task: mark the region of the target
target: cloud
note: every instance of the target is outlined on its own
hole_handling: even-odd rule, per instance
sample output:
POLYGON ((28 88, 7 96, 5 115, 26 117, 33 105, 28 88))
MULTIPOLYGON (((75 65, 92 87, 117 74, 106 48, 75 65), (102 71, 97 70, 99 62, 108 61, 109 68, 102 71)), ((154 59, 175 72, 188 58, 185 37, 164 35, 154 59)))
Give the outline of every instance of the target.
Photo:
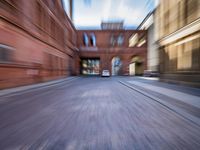
POLYGON ((84 2, 85 6, 90 7, 91 5, 91 0, 84 0, 84 2))
POLYGON ((112 3, 112 0, 104 0, 104 5, 102 13, 102 19, 106 20, 107 19, 109 18, 109 15, 112 3))
POLYGON ((107 21, 120 20, 124 20, 125 27, 126 26, 138 26, 149 12, 149 11, 153 9, 154 5, 160 1, 158 0, 108 0, 75 0, 74 3, 75 5, 74 10, 75 8, 74 15, 74 20, 75 26, 100 26, 102 20, 107 21), (87 6, 89 5, 90 7, 87 6))

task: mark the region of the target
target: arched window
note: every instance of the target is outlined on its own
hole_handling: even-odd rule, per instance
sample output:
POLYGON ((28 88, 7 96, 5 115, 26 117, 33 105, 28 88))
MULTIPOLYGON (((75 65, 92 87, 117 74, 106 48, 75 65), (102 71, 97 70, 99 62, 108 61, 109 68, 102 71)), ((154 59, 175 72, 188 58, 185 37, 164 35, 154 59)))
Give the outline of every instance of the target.
POLYGON ((91 33, 90 37, 91 43, 92 46, 96 46, 96 38, 94 33, 91 33))
POLYGON ((116 43, 114 35, 112 33, 110 40, 110 42, 111 46, 115 46, 115 42, 116 43))
POLYGON ((117 40, 118 46, 122 46, 123 42, 124 42, 124 38, 123 35, 119 35, 117 40))
POLYGON ((88 37, 86 33, 84 33, 83 36, 83 42, 85 46, 88 46, 89 42, 88 37))

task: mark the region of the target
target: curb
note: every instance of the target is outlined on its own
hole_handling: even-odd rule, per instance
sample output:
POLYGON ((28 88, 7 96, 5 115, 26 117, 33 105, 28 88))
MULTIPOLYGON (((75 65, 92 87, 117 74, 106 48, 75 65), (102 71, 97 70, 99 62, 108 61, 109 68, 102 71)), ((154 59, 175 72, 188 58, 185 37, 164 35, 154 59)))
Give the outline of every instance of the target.
POLYGON ((68 82, 78 79, 78 77, 66 77, 68 78, 59 79, 45 82, 33 84, 31 85, 21 86, 13 88, 8 89, 0 90, 0 97, 9 96, 7 95, 14 94, 24 92, 28 92, 30 90, 38 89, 43 88, 49 86, 53 86, 63 82, 70 81, 68 82))
POLYGON ((143 95, 155 101, 163 106, 169 110, 172 111, 188 121, 189 121, 200 127, 200 120, 199 118, 192 115, 173 105, 171 105, 171 104, 164 101, 156 97, 136 88, 135 87, 128 84, 122 81, 118 81, 118 82, 127 87, 138 92, 143 95))

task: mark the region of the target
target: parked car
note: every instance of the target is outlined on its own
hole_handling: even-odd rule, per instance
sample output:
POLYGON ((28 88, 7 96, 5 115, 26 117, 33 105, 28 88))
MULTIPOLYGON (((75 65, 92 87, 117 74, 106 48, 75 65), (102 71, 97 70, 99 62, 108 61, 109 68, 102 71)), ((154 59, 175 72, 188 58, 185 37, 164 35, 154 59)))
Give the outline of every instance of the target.
POLYGON ((110 77, 110 73, 109 70, 103 70, 101 76, 104 77, 110 77))

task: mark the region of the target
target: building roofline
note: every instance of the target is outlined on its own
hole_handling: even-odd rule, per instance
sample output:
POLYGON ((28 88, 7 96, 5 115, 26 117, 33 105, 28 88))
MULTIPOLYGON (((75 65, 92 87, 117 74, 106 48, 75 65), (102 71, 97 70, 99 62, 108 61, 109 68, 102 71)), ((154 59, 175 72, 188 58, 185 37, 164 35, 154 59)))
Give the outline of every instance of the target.
POLYGON ((136 29, 139 29, 146 21, 146 19, 147 21, 149 17, 153 14, 154 14, 154 13, 156 9, 153 10, 147 14, 143 20, 140 24, 136 29))

